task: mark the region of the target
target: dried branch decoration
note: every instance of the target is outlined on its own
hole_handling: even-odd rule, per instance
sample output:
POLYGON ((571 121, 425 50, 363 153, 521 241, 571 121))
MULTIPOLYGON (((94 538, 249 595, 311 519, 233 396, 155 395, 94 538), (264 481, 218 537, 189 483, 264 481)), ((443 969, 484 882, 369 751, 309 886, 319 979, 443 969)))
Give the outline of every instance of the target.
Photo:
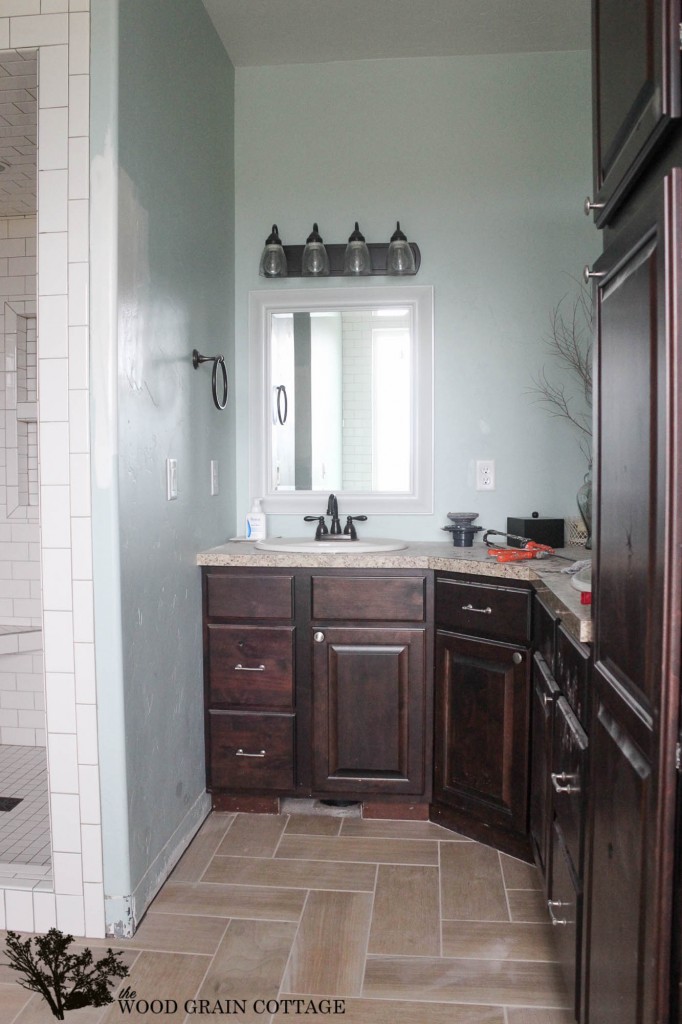
POLYGON ((565 381, 555 381, 544 365, 527 391, 535 396, 538 403, 545 406, 552 416, 568 420, 579 431, 580 447, 589 465, 591 465, 592 420, 591 415, 592 393, 592 328, 593 306, 590 292, 582 285, 568 312, 565 307, 566 296, 561 299, 550 315, 550 332, 545 341, 546 348, 553 358, 555 365, 568 373, 572 386, 565 381), (575 410, 575 401, 577 393, 581 396, 588 411, 575 410))

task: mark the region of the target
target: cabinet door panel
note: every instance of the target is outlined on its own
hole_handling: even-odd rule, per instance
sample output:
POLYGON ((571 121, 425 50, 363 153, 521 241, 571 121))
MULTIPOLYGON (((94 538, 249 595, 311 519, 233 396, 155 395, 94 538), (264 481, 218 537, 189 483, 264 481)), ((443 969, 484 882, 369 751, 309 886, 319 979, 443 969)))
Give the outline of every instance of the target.
MULTIPOLYGON (((568 994, 574 1008, 576 1020, 581 1019, 579 1014, 581 982, 580 943, 582 912, 582 895, 572 872, 571 865, 562 841, 560 833, 555 824, 551 831, 551 876, 548 903, 550 918, 554 926, 553 935, 560 965, 568 994)), ((610 1022, 612 1018, 603 1019, 610 1022)))
POLYGON ((590 804, 586 890, 588 910, 587 1011, 590 1021, 624 1020, 644 1024, 666 1019, 668 1013, 676 743, 679 702, 681 594, 682 494, 679 445, 681 411, 678 265, 681 251, 682 173, 675 168, 649 204, 634 212, 627 229, 617 236, 598 262, 595 395, 597 407, 595 553, 593 706, 590 731, 590 804))
POLYGON ((312 576, 312 614, 314 619, 329 620, 380 621, 423 621, 425 616, 425 577, 372 577, 312 576))
POLYGON ((607 222, 614 207, 673 118, 680 117, 680 95, 679 38, 680 0, 666 0, 662 3, 648 0, 593 0, 593 73, 595 201, 605 205, 596 218, 598 225, 607 222))
POLYGON ((577 878, 582 879, 583 822, 586 786, 585 770, 587 757, 588 739, 564 696, 558 698, 555 708, 552 761, 552 802, 557 825, 561 831, 567 855, 577 878))
POLYGON ((420 793, 424 789, 425 743, 425 637, 424 630, 344 628, 325 628, 323 642, 313 642, 314 704, 314 788, 328 792, 420 793))
POLYGON ((439 631, 436 640, 436 724, 434 802, 456 810, 463 832, 470 826, 478 839, 482 828, 489 832, 491 844, 496 842, 496 829, 527 837, 527 809, 529 704, 529 652, 500 644, 464 638, 439 631))

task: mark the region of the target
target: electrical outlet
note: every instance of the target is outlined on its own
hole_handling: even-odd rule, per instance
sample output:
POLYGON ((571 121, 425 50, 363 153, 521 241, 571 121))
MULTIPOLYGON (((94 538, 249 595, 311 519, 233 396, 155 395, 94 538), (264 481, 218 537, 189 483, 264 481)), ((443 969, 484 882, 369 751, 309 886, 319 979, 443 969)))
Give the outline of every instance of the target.
POLYGON ((219 481, 218 460, 211 460, 210 465, 210 492, 211 496, 219 495, 219 481))
POLYGON ((494 460, 477 460, 476 465, 476 491, 482 491, 486 490, 489 491, 495 490, 495 465, 494 460))
POLYGON ((173 458, 167 458, 166 464, 167 501, 173 500, 177 499, 178 495, 177 466, 177 459, 173 458))

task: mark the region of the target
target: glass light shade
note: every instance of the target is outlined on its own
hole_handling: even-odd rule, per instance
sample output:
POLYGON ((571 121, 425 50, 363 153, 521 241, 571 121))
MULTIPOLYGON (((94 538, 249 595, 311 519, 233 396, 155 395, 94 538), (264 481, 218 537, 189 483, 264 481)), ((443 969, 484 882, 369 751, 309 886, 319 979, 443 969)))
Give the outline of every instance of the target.
POLYGON ((399 222, 397 222, 397 228, 392 236, 388 247, 386 271, 387 275, 403 275, 416 273, 416 268, 414 254, 405 235, 401 230, 399 222))
POLYGON ((360 233, 358 222, 355 222, 355 229, 349 238, 344 257, 344 273, 355 276, 368 276, 371 272, 371 257, 364 236, 360 233))
POLYGON ((287 262, 285 252, 278 234, 277 224, 273 224, 271 233, 266 240, 260 261, 259 270, 259 275, 268 278, 287 277, 287 262))
POLYGON ((302 276, 328 276, 330 271, 329 260, 327 252, 322 239, 319 233, 317 222, 313 226, 313 231, 308 237, 302 255, 302 276))

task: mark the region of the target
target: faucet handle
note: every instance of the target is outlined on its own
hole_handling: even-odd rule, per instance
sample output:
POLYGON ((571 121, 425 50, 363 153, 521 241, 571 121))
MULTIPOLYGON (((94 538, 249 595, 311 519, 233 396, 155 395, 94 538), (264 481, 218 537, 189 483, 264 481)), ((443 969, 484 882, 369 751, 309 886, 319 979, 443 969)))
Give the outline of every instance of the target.
POLYGON ((352 541, 357 539, 357 533, 354 525, 354 521, 364 521, 368 520, 366 515, 349 516, 347 518, 343 533, 345 535, 349 535, 352 541))
POLYGON ((315 535, 315 539, 320 539, 321 536, 328 534, 328 529, 323 515, 307 515, 303 517, 305 522, 317 522, 318 524, 315 535))

